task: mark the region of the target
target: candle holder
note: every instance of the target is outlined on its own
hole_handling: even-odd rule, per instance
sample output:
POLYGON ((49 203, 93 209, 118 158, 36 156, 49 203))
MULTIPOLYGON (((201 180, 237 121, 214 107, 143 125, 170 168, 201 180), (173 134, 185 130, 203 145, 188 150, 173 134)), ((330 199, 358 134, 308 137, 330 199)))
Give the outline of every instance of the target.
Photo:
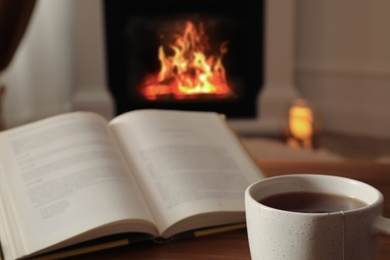
POLYGON ((284 119, 282 128, 285 141, 287 145, 293 148, 313 149, 317 148, 317 144, 318 138, 322 130, 322 121, 319 115, 317 108, 313 104, 302 98, 299 98, 292 101, 288 106, 283 116, 284 119))

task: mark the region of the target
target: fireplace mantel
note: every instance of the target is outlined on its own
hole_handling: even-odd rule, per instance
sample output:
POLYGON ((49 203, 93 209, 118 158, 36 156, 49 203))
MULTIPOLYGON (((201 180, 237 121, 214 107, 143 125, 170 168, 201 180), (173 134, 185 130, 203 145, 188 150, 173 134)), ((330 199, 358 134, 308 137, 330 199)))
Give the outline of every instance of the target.
MULTIPOLYGON (((295 1, 280 2, 268 0, 266 6, 265 84, 259 99, 260 118, 247 120, 236 119, 229 121, 236 131, 243 134, 276 134, 280 131, 279 126, 281 112, 288 102, 298 96, 294 81, 295 1)), ((105 68, 102 2, 98 1, 74 1, 74 20, 78 25, 76 30, 75 51, 76 88, 73 98, 73 110, 84 110, 97 112, 109 119, 113 116, 113 103, 107 89, 107 80, 105 68)))

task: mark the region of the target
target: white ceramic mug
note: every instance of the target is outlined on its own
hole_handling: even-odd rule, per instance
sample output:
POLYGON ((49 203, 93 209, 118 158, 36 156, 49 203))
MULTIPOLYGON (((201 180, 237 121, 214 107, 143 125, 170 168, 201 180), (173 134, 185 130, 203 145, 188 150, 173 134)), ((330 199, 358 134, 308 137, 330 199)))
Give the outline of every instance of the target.
POLYGON ((268 178, 252 184, 246 189, 245 196, 247 228, 251 256, 253 260, 269 260, 273 259, 300 260, 310 259, 315 260, 337 260, 341 259, 360 260, 366 260, 375 259, 376 251, 376 235, 390 235, 390 219, 382 217, 383 197, 378 190, 371 186, 362 182, 342 177, 311 174, 295 174, 268 178), (266 206, 257 202, 269 196, 289 192, 308 192, 327 193, 356 198, 368 204, 357 209, 327 213, 303 213, 281 210, 266 206))

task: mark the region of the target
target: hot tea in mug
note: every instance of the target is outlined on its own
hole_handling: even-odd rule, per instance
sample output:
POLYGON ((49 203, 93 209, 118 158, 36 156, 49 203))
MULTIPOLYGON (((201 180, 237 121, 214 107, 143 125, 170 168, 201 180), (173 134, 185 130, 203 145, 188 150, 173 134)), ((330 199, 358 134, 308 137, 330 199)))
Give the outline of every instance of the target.
POLYGON ((305 213, 328 213, 342 211, 346 211, 355 209, 367 206, 367 203, 353 197, 341 196, 336 194, 332 194, 312 192, 290 192, 288 193, 284 193, 278 194, 261 199, 259 202, 264 205, 277 209, 305 213))
POLYGON ((375 188, 365 183, 356 180, 334 176, 314 174, 293 174, 267 178, 252 184, 245 191, 245 206, 250 253, 253 260, 269 260, 273 259, 306 260, 312 259, 319 260, 343 260, 347 259, 360 260, 374 260, 376 255, 377 235, 390 235, 390 219, 383 217, 383 195, 375 188))

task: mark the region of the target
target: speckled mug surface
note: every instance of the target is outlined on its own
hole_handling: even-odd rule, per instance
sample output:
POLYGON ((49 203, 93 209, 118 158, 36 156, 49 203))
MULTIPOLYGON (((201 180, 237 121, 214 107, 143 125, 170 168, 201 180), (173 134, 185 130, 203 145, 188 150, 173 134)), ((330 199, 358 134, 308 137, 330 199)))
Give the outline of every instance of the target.
POLYGON ((376 235, 390 235, 390 219, 382 217, 383 197, 381 193, 373 187, 362 182, 342 177, 313 174, 295 174, 268 178, 252 184, 246 189, 245 196, 246 217, 250 252, 253 260, 339 260, 366 260, 375 259, 376 251, 376 235), (357 209, 327 213, 303 213, 280 210, 263 205, 257 201, 273 195, 290 192, 310 192, 325 193, 357 198, 368 205, 357 209))

